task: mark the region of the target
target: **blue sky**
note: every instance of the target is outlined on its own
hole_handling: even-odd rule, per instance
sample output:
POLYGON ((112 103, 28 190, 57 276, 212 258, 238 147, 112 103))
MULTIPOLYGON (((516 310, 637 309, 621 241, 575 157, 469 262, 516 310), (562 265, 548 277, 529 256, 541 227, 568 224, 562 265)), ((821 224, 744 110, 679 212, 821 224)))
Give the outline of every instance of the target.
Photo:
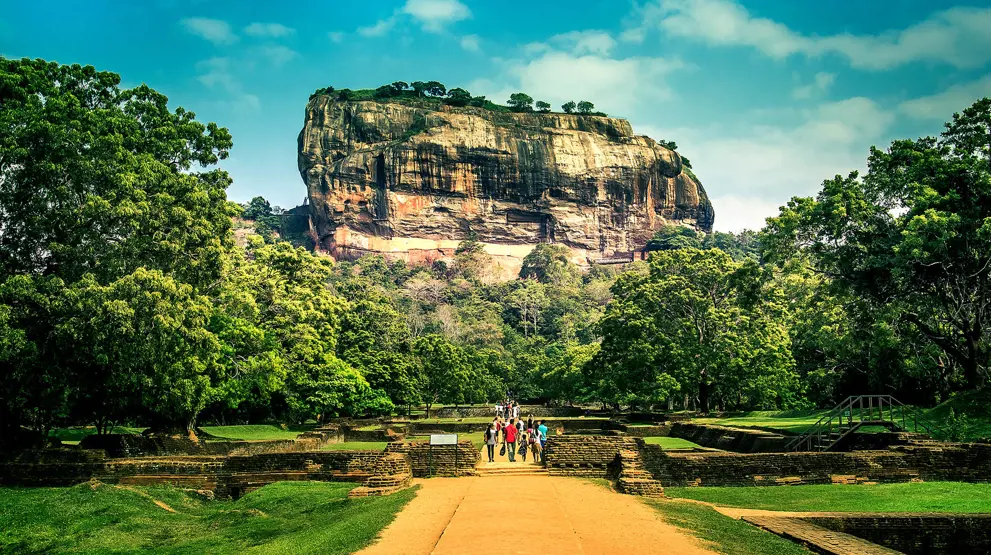
POLYGON ((259 194, 282 206, 299 205, 306 193, 296 167, 296 143, 309 93, 322 86, 364 88, 398 80, 436 80, 502 101, 519 89, 556 106, 569 99, 593 101, 600 110, 629 119, 637 132, 679 143, 679 151, 690 158, 716 208, 716 229, 756 228, 792 195, 814 195, 823 179, 863 167, 870 145, 886 146, 892 139, 937 134, 950 115, 991 92, 991 2, 942 2, 911 0, 810 2, 774 0, 568 0, 517 4, 477 0, 303 1, 280 3, 244 0, 119 0, 8 2, 0 13, 0 55, 86 64, 120 73, 126 87, 144 82, 169 96, 172 107, 180 105, 231 129, 236 145, 223 165, 235 179, 228 196, 241 202, 259 194))

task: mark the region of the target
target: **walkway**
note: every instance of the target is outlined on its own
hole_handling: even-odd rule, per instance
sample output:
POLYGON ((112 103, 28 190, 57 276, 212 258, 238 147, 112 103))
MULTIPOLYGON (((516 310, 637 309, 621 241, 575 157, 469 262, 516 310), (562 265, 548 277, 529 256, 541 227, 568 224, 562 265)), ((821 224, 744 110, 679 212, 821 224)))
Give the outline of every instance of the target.
POLYGON ((437 478, 414 481, 421 486, 417 496, 382 533, 378 542, 358 553, 362 555, 459 555, 464 554, 493 555, 520 554, 577 555, 610 554, 635 555, 657 553, 703 555, 712 554, 697 540, 662 520, 656 512, 636 497, 618 494, 605 487, 582 479, 547 476, 493 476, 461 478, 437 478))

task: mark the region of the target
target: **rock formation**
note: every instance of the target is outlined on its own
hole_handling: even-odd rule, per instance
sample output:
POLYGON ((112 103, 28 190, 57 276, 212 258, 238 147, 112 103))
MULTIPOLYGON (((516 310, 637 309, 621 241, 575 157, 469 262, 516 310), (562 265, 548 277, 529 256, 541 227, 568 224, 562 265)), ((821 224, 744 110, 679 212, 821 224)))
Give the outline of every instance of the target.
POLYGON ((312 223, 320 247, 337 257, 353 258, 372 251, 419 264, 452 257, 459 242, 473 234, 508 275, 517 270, 523 257, 539 242, 555 242, 571 247, 574 261, 584 265, 602 260, 631 258, 663 223, 685 224, 710 231, 715 214, 701 185, 683 165, 681 157, 650 138, 635 135, 627 120, 595 116, 548 113, 510 113, 467 107, 368 101, 338 101, 326 95, 315 95, 307 105, 305 124, 298 139, 300 173, 307 186, 312 223))

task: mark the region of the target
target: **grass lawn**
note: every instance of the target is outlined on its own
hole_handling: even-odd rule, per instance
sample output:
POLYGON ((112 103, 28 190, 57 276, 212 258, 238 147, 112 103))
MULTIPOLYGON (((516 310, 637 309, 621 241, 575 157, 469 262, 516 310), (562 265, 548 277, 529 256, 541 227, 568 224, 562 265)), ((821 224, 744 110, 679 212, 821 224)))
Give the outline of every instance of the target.
MULTIPOLYGON (((50 437, 57 437, 62 443, 72 445, 77 444, 86 436, 97 434, 96 428, 92 426, 75 427, 55 429, 50 432, 50 437)), ((118 426, 113 429, 111 433, 120 434, 137 434, 142 432, 147 428, 139 428, 118 426)))
POLYGON ((825 414, 829 412, 828 410, 813 410, 811 411, 754 411, 722 418, 694 418, 693 422, 704 424, 712 424, 725 426, 770 428, 795 433, 801 433, 814 424, 825 414))
POLYGON ((991 389, 986 388, 981 390, 960 393, 938 406, 927 411, 926 418, 934 424, 942 428, 936 435, 946 436, 948 432, 947 420, 952 408, 958 418, 962 413, 966 418, 964 429, 959 430, 960 438, 966 440, 973 440, 981 438, 991 438, 991 389))
MULTIPOLYGON (((710 507, 692 503, 657 500, 646 500, 646 502, 662 514, 667 521, 674 525, 687 530, 693 535, 712 544, 709 549, 728 555, 808 555, 809 551, 790 541, 739 520, 722 515, 710 507)), ((670 488, 665 488, 666 494, 670 488)))
POLYGON ((968 513, 991 512, 991 484, 975 484, 951 482, 929 482, 921 483, 866 485, 817 485, 782 487, 737 487, 665 488, 665 494, 671 497, 701 500, 725 506, 787 511, 889 512, 953 512, 968 513))
POLYGON ((205 432, 215 437, 232 440, 246 440, 250 441, 273 440, 294 440, 303 431, 299 430, 285 430, 274 425, 261 424, 261 425, 204 426, 199 427, 205 432))
POLYGON ((343 554, 353 552, 368 544, 377 534, 414 495, 412 489, 384 497, 347 499, 346 495, 354 483, 282 482, 261 488, 236 501, 203 501, 171 487, 124 487, 82 484, 69 488, 0 488, 0 552, 19 553, 63 552, 110 553, 140 552, 145 553, 310 553, 343 554))
POLYGON ((651 444, 660 445, 662 449, 668 450, 685 449, 690 449, 700 447, 699 445, 690 441, 684 439, 671 437, 646 437, 644 439, 647 444, 651 444))
POLYGON ((356 441, 354 442, 332 443, 324 446, 320 449, 327 451, 347 451, 366 450, 383 451, 387 444, 387 442, 381 441, 356 441))

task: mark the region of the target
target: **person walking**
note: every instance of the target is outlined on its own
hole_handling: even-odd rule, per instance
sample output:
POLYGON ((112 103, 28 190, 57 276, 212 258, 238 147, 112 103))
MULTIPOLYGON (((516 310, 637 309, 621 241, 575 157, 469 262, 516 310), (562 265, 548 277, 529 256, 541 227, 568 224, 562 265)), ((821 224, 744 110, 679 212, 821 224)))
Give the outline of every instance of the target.
POLYGON ((542 461, 542 445, 541 436, 539 430, 533 429, 529 437, 530 441, 533 462, 538 463, 542 461))
POLYGON ((505 429, 506 436, 505 437, 507 453, 510 462, 515 462, 516 446, 519 433, 514 422, 511 421, 509 425, 505 429))
POLYGON ((495 447, 498 435, 495 424, 490 424, 484 435, 484 440, 487 448, 488 462, 493 463, 495 458, 495 447))
POLYGON ((519 451, 523 462, 526 462, 527 454, 528 452, 529 434, 521 434, 519 444, 520 444, 519 451))
POLYGON ((534 426, 534 422, 533 418, 532 413, 528 415, 528 416, 526 425, 527 429, 535 429, 534 426))
POLYGON ((546 444, 548 429, 546 425, 544 420, 540 420, 539 425, 537 429, 540 435, 542 452, 546 444))
POLYGON ((519 405, 515 403, 514 403, 512 411, 513 411, 513 418, 515 419, 519 419, 519 405))

